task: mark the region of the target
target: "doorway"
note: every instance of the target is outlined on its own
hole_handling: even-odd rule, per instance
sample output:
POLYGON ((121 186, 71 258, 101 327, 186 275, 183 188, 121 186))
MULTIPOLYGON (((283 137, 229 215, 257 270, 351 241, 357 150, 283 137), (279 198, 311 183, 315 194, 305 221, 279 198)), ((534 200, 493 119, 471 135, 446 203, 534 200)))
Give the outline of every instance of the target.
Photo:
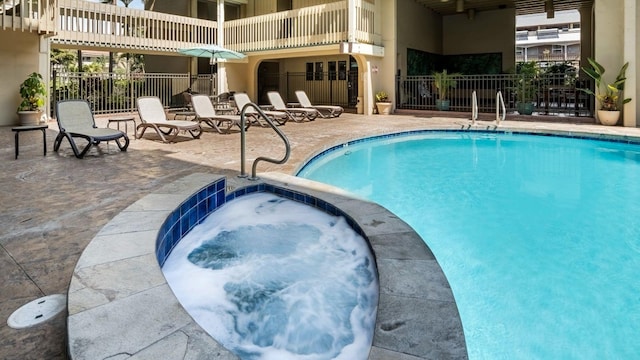
POLYGON ((267 92, 272 91, 279 91, 279 83, 280 77, 279 72, 280 64, 277 62, 268 62, 267 61, 260 63, 258 69, 258 79, 257 90, 258 99, 254 99, 258 101, 258 104, 267 104, 269 103, 267 95, 267 92))

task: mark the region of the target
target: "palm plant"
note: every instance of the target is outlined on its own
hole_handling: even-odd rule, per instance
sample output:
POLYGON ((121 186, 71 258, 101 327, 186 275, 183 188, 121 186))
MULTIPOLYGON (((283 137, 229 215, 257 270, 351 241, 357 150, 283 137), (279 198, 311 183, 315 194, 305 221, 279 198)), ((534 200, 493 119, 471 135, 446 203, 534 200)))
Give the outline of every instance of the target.
POLYGON ((447 100, 448 96, 448 93, 450 89, 456 88, 457 84, 457 77, 462 75, 459 73, 448 73, 445 68, 442 72, 433 72, 434 78, 434 85, 438 91, 438 98, 441 100, 447 100))
MULTIPOLYGON (((588 57, 588 61, 592 68, 583 67, 582 70, 595 81, 595 93, 592 89, 583 88, 579 90, 596 97, 601 103, 601 110, 612 111, 618 111, 620 103, 619 98, 620 92, 624 90, 624 85, 626 81, 626 70, 629 64, 628 62, 623 65, 618 74, 614 82, 608 84, 602 79, 605 72, 604 67, 595 60, 588 57)), ((627 98, 622 100, 621 104, 625 104, 631 101, 631 98, 627 98)))

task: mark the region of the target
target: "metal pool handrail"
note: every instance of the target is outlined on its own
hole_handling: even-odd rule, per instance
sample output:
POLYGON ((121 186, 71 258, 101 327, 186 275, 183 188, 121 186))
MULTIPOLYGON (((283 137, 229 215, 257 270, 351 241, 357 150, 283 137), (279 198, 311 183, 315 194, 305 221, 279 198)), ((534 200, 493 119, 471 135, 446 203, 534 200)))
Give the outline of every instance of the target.
POLYGON ((246 149, 246 111, 248 107, 253 107, 260 116, 265 119, 265 120, 284 142, 285 146, 285 156, 279 160, 261 156, 255 159, 252 166, 252 174, 249 180, 256 180, 260 179, 256 175, 257 163, 260 161, 266 161, 275 164, 284 164, 289 159, 291 150, 290 142, 284 133, 280 131, 270 118, 265 114, 259 106, 251 102, 249 102, 243 106, 240 113, 241 123, 241 172, 239 177, 247 177, 245 171, 246 149))
POLYGON ((506 110, 504 101, 503 96, 501 91, 498 91, 496 97, 496 125, 500 125, 500 121, 504 121, 506 116, 506 110), (500 109, 502 109, 502 116, 500 116, 500 109))
POLYGON ((471 116, 472 124, 476 125, 475 124, 475 123, 478 118, 478 107, 477 94, 475 90, 472 93, 472 114, 471 116))

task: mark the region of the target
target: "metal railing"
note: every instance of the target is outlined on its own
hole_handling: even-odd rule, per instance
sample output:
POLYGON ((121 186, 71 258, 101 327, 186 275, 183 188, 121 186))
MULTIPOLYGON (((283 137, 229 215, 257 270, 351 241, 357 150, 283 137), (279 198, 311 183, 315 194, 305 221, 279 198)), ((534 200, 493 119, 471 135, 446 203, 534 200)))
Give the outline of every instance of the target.
MULTIPOLYGON (((449 90, 450 110, 461 112, 470 112, 472 108, 472 92, 476 92, 478 111, 482 113, 490 113, 495 111, 495 96, 498 91, 502 92, 507 112, 517 112, 517 104, 522 101, 534 104, 534 113, 548 115, 573 116, 582 116, 589 117, 593 116, 594 98, 579 90, 581 88, 593 88, 590 80, 562 74, 548 74, 539 76, 523 81, 522 76, 515 74, 500 74, 496 75, 462 75, 456 79, 456 87, 449 90)), ((436 100, 438 95, 433 76, 398 76, 396 80, 396 107, 401 109, 436 110, 436 100)))
MULTIPOLYGON (((67 99, 87 99, 96 114, 135 111, 135 99, 140 96, 159 96, 165 106, 180 107, 185 105, 183 93, 190 89, 194 93, 216 94, 215 83, 210 75, 132 73, 128 74, 110 73, 66 73, 54 71, 51 81, 51 109, 55 108, 55 101, 67 99)), ((534 104, 534 114, 593 117, 593 97, 577 89, 593 87, 590 81, 574 78, 569 78, 563 75, 545 76, 524 81, 517 75, 469 75, 456 78, 457 86, 450 90, 450 111, 472 112, 475 104, 479 113, 491 113, 495 111, 495 98, 497 91, 502 91, 506 112, 515 114, 521 95, 530 93, 528 101, 534 104), (475 90, 475 101, 472 94, 475 90)), ((296 102, 295 90, 304 90, 314 104, 331 104, 346 107, 355 107, 357 102, 357 71, 341 74, 329 73, 299 73, 271 74, 274 78, 267 81, 263 78, 259 82, 258 103, 269 103, 261 94, 277 89, 287 102, 296 102), (267 82, 274 86, 266 86, 267 82)), ((397 109, 435 110, 437 94, 433 81, 433 76, 397 77, 396 99, 397 109)))
POLYGON ((249 180, 258 180, 257 173, 257 165, 261 160, 275 164, 284 164, 289 159, 291 151, 291 146, 289 141, 285 134, 276 126, 270 117, 266 115, 258 105, 250 102, 244 105, 240 112, 241 126, 241 172, 239 177, 248 177, 245 171, 246 155, 246 125, 247 117, 246 113, 248 108, 252 107, 259 117, 262 117, 283 141, 285 145, 285 156, 280 160, 262 156, 257 157, 254 161, 252 167, 252 174, 249 180))
POLYGON ((501 91, 498 91, 496 95, 496 125, 500 125, 500 122, 505 120, 506 116, 506 109, 503 96, 501 91))
POLYGON ((472 124, 476 124, 475 123, 478 118, 478 110, 477 95, 476 91, 473 91, 472 94, 472 110, 471 108, 472 114, 471 116, 472 124))
POLYGON ((170 107, 184 107, 186 103, 183 93, 189 90, 195 93, 215 94, 215 89, 211 87, 215 84, 210 75, 189 76, 184 74, 133 73, 129 74, 107 73, 66 73, 54 71, 51 80, 51 108, 53 112, 57 101, 69 99, 84 99, 88 101, 95 114, 127 112, 132 112, 136 110, 135 99, 141 96, 158 96, 164 105, 170 107))

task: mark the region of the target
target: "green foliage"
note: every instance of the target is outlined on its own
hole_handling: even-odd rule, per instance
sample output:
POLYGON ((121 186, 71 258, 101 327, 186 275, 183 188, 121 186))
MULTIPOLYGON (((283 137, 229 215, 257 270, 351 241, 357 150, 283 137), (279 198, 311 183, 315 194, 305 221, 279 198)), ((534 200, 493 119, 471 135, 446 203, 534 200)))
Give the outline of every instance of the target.
POLYGON ((438 91, 438 95, 440 100, 446 100, 450 89, 456 88, 457 84, 456 78, 462 75, 459 73, 453 73, 449 74, 445 68, 442 72, 433 72, 434 78, 434 85, 438 91))
POLYGON ((539 68, 536 62, 531 61, 518 64, 516 70, 518 75, 512 89, 516 95, 516 101, 519 103, 530 103, 534 101, 538 87, 537 83, 539 74, 539 68))
MULTIPOLYGON (((629 64, 628 62, 623 65, 613 83, 606 83, 603 78, 605 71, 604 67, 595 60, 588 57, 588 61, 592 68, 583 67, 582 70, 585 73, 595 81, 595 92, 590 89, 579 89, 579 90, 596 97, 601 103, 601 110, 605 110, 614 111, 619 110, 620 100, 619 102, 620 91, 624 91, 624 85, 626 81, 626 70, 629 64)), ((631 101, 631 98, 627 98, 621 101, 623 105, 631 101)))
POLYGON ((36 111, 41 109, 44 105, 45 97, 47 92, 43 77, 38 72, 33 72, 20 86, 19 90, 22 100, 17 110, 18 111, 36 111))
POLYGON ((386 92, 382 91, 378 91, 375 95, 376 101, 379 102, 387 102, 388 100, 388 95, 386 92))
POLYGON ((50 58, 51 64, 58 65, 66 69, 70 69, 77 64, 77 53, 76 51, 56 49, 51 49, 50 58))

